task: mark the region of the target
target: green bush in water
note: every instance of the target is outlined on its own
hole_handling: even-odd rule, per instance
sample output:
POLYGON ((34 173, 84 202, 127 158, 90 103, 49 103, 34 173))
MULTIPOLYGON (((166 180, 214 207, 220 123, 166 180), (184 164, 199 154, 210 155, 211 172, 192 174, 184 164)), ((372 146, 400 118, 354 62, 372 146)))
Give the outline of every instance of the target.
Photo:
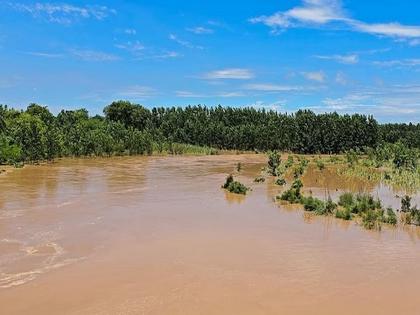
POLYGON ((330 215, 328 214, 333 214, 336 210, 338 206, 337 204, 332 201, 331 197, 328 197, 328 198, 325 204, 325 213, 321 213, 323 214, 330 215))
POLYGON ((294 161, 293 156, 289 155, 287 160, 285 166, 286 169, 291 167, 293 165, 294 161))
POLYGON ((383 216, 383 222, 386 223, 393 225, 396 225, 397 223, 397 217, 393 209, 389 207, 389 208, 386 209, 386 215, 383 216))
POLYGON ((232 175, 229 175, 226 179, 226 181, 224 185, 221 187, 232 193, 245 195, 249 189, 248 187, 237 181, 234 181, 234 179, 232 175))
POLYGON ((249 188, 244 185, 241 183, 237 181, 233 181, 232 184, 231 182, 227 188, 227 189, 229 192, 237 194, 241 194, 245 195, 249 189, 249 188))
POLYGON ((355 199, 353 194, 349 192, 346 192, 341 195, 340 195, 338 204, 341 206, 346 207, 350 207, 354 205, 355 199))
POLYGON ((345 220, 350 220, 352 219, 352 215, 350 210, 349 208, 345 208, 343 209, 338 209, 336 212, 336 218, 342 219, 345 220))
POLYGON ((305 211, 314 212, 315 212, 318 214, 324 214, 325 212, 325 203, 321 200, 310 196, 308 197, 302 197, 301 199, 301 203, 304 207, 305 211))
POLYGON ((285 191, 280 197, 277 197, 277 199, 282 199, 280 200, 288 201, 291 203, 300 203, 301 197, 302 199, 301 191, 300 191, 303 186, 301 180, 297 179, 292 183, 292 185, 290 189, 285 191))
POLYGON ((255 178, 254 181, 254 182, 258 183, 262 183, 265 182, 265 178, 263 176, 259 176, 255 178))
POLYGON ((234 180, 233 175, 232 176, 231 174, 227 176, 225 183, 222 187, 222 188, 227 189, 229 186, 234 180))
POLYGON ((237 163, 237 170, 239 173, 242 169, 242 165, 239 161, 239 163, 237 163))
POLYGON ((365 212, 363 212, 361 216, 363 225, 366 229, 376 229, 380 230, 381 228, 381 224, 383 221, 383 210, 374 210, 370 209, 365 212))
POLYGON ((278 178, 275 182, 276 185, 283 186, 287 183, 286 182, 284 178, 278 178))
POLYGON ((278 176, 279 174, 279 169, 281 161, 280 156, 276 151, 272 151, 268 153, 268 171, 270 175, 274 176, 278 176))
POLYGON ((411 208, 411 197, 407 195, 401 199, 401 211, 404 212, 410 212, 411 208))
POLYGON ((363 213, 369 210, 378 210, 382 209, 382 206, 380 200, 376 200, 371 196, 367 194, 359 194, 355 196, 351 193, 347 192, 341 195, 340 195, 338 204, 343 207, 350 209, 351 213, 359 214, 363 213))

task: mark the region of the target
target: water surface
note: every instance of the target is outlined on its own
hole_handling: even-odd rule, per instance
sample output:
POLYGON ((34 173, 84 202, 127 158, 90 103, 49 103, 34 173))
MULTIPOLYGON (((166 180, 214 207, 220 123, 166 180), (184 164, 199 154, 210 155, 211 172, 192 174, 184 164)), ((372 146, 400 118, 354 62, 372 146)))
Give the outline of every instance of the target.
MULTIPOLYGON (((269 180, 261 184, 252 183, 267 160, 262 154, 200 157, 132 157, 101 159, 62 160, 51 165, 30 166, 0 176, 0 302, 2 314, 318 314, 419 314, 418 291, 420 284, 420 233, 418 228, 385 228, 380 232, 367 231, 353 222, 346 222, 328 217, 318 217, 305 213, 297 206, 289 206, 273 203, 273 196, 282 190, 269 180), (237 161, 242 163, 243 170, 238 178, 254 189, 245 197, 225 193, 220 187, 228 173, 234 172, 237 161)), ((305 190, 321 197, 329 194, 334 198, 343 190, 367 191, 384 200, 385 205, 398 206, 397 192, 384 185, 344 179, 336 176, 333 170, 320 171, 310 167, 304 178, 305 190)))

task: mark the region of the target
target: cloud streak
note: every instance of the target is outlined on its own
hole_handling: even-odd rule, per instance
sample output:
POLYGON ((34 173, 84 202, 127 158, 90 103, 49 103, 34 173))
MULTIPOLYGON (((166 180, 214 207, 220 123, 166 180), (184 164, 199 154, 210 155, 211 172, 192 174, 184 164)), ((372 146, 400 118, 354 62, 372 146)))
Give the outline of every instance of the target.
POLYGON ((345 29, 349 29, 353 31, 375 35, 400 39, 410 39, 412 43, 416 43, 415 39, 420 38, 420 25, 404 25, 396 22, 388 23, 368 23, 350 18, 343 8, 340 0, 303 0, 301 5, 295 7, 283 12, 277 12, 271 15, 264 15, 248 19, 253 24, 261 23, 271 28, 273 33, 279 33, 289 28, 329 26, 333 24, 340 25, 345 29))
POLYGON ((229 69, 224 69, 212 71, 207 73, 202 77, 205 79, 214 80, 225 79, 242 80, 246 80, 254 78, 254 74, 251 70, 247 69, 237 68, 227 68, 229 69))
POLYGON ((357 64, 359 61, 359 56, 356 54, 350 54, 346 55, 330 55, 324 56, 326 55, 322 55, 314 56, 319 59, 330 60, 336 61, 336 62, 344 64, 357 64))
POLYGON ((203 48, 202 46, 198 46, 193 44, 190 42, 185 40, 179 39, 177 35, 173 34, 170 34, 169 37, 169 39, 184 47, 191 49, 198 49, 202 50, 203 48))
POLYGON ((53 23, 64 24, 70 24, 81 19, 89 19, 102 20, 111 15, 116 15, 116 10, 103 6, 94 5, 78 6, 65 3, 45 3, 37 2, 32 4, 14 3, 7 3, 10 7, 18 11, 30 14, 35 18, 43 19, 53 23))

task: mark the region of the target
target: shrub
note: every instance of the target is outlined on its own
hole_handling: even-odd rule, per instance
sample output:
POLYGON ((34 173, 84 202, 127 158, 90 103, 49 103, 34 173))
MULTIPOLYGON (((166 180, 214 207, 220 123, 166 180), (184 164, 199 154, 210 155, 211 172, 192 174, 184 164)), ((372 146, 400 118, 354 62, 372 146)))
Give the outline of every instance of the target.
POLYGON ((318 169, 322 171, 324 168, 325 170, 325 165, 323 161, 319 159, 316 161, 316 162, 318 169))
POLYGON ((286 182, 284 178, 277 178, 277 180, 275 182, 276 185, 283 186, 287 183, 286 182))
POLYGON ((325 204, 325 214, 330 215, 328 214, 333 214, 336 210, 338 206, 337 205, 337 204, 332 201, 331 197, 328 197, 327 202, 325 204))
POLYGON ((373 210, 369 209, 369 210, 363 213, 362 216, 362 220, 363 226, 367 229, 376 229, 380 230, 381 228, 381 223, 383 220, 383 211, 377 210, 373 210))
POLYGON ((228 191, 232 193, 238 194, 242 194, 245 195, 249 189, 248 187, 247 187, 241 183, 237 181, 232 181, 227 188, 228 191))
POLYGON ((225 183, 222 187, 222 188, 227 189, 229 186, 234 180, 233 175, 232 176, 231 174, 227 176, 225 183))
POLYGON ((277 197, 277 199, 288 201, 291 203, 299 203, 302 197, 301 193, 300 191, 303 186, 302 181, 298 179, 293 182, 291 187, 290 189, 285 191, 280 197, 277 197))
POLYGON ((318 214, 324 214, 325 212, 325 203, 319 199, 318 199, 311 196, 307 197, 302 197, 301 199, 301 203, 303 204, 305 211, 315 212, 318 214))
POLYGON ((389 208, 386 209, 386 214, 383 218, 383 222, 386 223, 393 225, 396 225, 397 223, 397 217, 393 209, 389 207, 389 208))
POLYGON ((254 181, 254 182, 258 183, 262 183, 265 182, 265 178, 263 176, 259 176, 255 178, 254 181))
POLYGON ((279 171, 278 169, 280 165, 281 161, 280 156, 276 151, 270 151, 268 155, 268 172, 273 176, 277 176, 279 175, 279 171))
POLYGON ((234 179, 232 175, 229 175, 226 179, 226 180, 223 186, 221 187, 232 193, 245 195, 249 189, 248 187, 237 181, 234 181, 234 179))
POLYGON ((341 195, 340 195, 338 204, 341 206, 346 207, 351 207, 354 203, 354 199, 355 199, 353 194, 349 192, 346 192, 341 195))
POLYGON ((293 156, 289 155, 287 160, 285 166, 286 169, 291 167, 293 165, 294 161, 293 156))
POLYGON ((410 212, 411 208, 411 197, 407 195, 401 199, 401 211, 404 212, 410 212))
POLYGON ((336 212, 336 218, 342 219, 345 220, 350 220, 352 219, 352 215, 350 209, 346 208, 342 209, 338 209, 336 212))
POLYGON ((242 165, 239 161, 237 164, 237 170, 239 173, 242 169, 242 165))

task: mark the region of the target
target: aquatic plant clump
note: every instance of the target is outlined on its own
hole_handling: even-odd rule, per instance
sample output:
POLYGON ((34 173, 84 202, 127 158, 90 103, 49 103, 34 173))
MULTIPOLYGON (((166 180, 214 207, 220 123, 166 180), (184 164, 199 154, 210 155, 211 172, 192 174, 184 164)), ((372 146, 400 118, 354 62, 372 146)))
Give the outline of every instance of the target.
POLYGON ((286 180, 283 178, 277 178, 275 182, 276 185, 282 186, 286 185, 286 180))
POLYGON ((226 179, 226 180, 223 186, 221 187, 232 193, 246 195, 247 191, 251 190, 250 189, 241 183, 237 181, 235 181, 232 175, 229 175, 226 179))
POLYGON ((301 188, 303 187, 301 180, 297 179, 292 183, 292 184, 291 188, 283 192, 282 196, 277 196, 277 199, 279 199, 290 202, 291 203, 300 203, 302 196, 301 192, 301 188))
POLYGON ((278 176, 279 174, 279 169, 281 161, 280 156, 276 151, 272 151, 268 153, 268 171, 270 175, 274 176, 278 176))
POLYGON ((262 183, 265 182, 265 178, 263 176, 259 176, 255 178, 254 181, 254 182, 258 183, 262 183))

